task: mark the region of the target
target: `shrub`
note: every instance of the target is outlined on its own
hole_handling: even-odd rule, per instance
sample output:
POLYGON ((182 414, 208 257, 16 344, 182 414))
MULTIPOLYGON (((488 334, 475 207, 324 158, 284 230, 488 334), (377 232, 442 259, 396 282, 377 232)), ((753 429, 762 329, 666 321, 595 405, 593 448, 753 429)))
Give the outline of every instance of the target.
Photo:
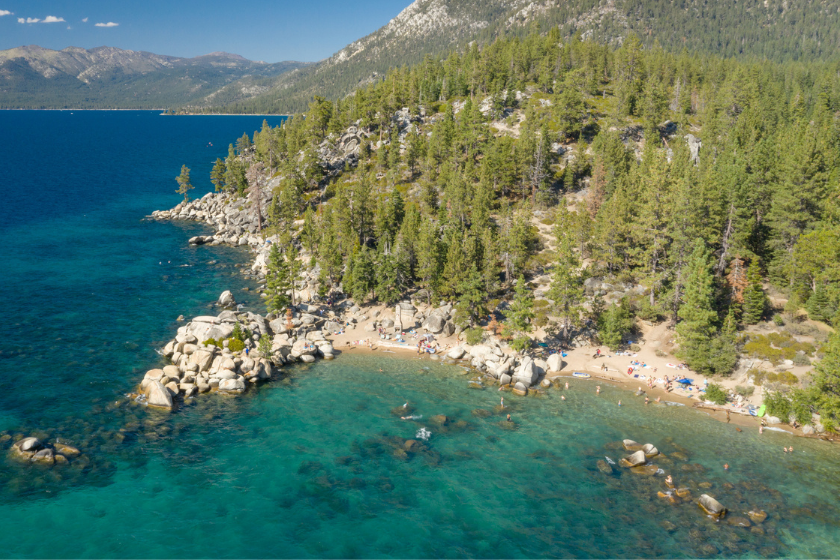
POLYGON ((263 335, 260 339, 258 345, 258 349, 260 353, 263 357, 267 357, 271 355, 272 345, 272 341, 268 335, 263 335))
POLYGON ((630 350, 634 352, 640 352, 641 350, 641 346, 637 344, 634 344, 630 345, 630 350))
POLYGON ((812 344, 797 342, 789 332, 778 333, 774 332, 767 335, 754 334, 743 336, 740 342, 744 343, 743 350, 748 355, 769 361, 776 365, 785 360, 793 360, 798 352, 810 355, 816 350, 812 344))
POLYGON ((525 336, 521 336, 514 339, 510 344, 513 349, 519 352, 521 352, 531 347, 532 341, 529 337, 525 336))
POLYGON ((465 330, 466 338, 466 342, 470 345, 474 345, 482 343, 483 331, 479 326, 474 328, 470 328, 465 330))
POLYGON ((810 366, 811 362, 809 358, 803 352, 799 352, 794 356, 793 361, 794 365, 801 366, 810 366))
POLYGON ((228 338, 228 349, 234 353, 243 351, 245 348, 245 344, 241 340, 234 338, 228 338))
POLYGON ((755 391, 755 386, 747 386, 737 385, 735 389, 736 394, 740 395, 746 398, 752 396, 755 391))
POLYGON ((546 313, 537 313, 533 321, 534 325, 539 328, 546 326, 549 322, 548 317, 546 313))
POLYGON ((782 392, 776 391, 766 391, 764 397, 764 403, 766 406, 766 411, 768 415, 777 417, 784 422, 788 421, 792 411, 792 403, 790 398, 782 392))
POLYGON ((773 321, 775 325, 780 327, 784 325, 784 321, 781 315, 776 313, 773 317, 773 321))
POLYGON ((203 343, 207 346, 214 346, 218 348, 222 348, 222 341, 211 338, 209 338, 203 343))
POLYGON ((636 316, 643 320, 650 322, 660 322, 664 316, 663 310, 658 306, 651 306, 648 298, 644 298, 638 303, 638 307, 636 312, 636 316))
POLYGON ((663 358, 667 356, 667 354, 661 350, 660 349, 656 349, 655 351, 655 355, 658 357, 663 358))
POLYGON ((706 399, 716 404, 721 405, 725 404, 727 400, 727 396, 723 389, 718 385, 714 383, 710 383, 706 388, 706 399))

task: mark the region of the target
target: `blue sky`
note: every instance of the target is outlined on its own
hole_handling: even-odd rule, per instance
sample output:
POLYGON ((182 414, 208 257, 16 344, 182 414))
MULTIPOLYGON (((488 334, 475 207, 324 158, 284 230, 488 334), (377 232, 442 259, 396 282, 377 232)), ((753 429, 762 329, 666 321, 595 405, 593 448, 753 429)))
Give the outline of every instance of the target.
POLYGON ((218 51, 235 53, 250 59, 277 62, 284 60, 316 61, 329 56, 347 44, 381 27, 408 5, 411 0, 139 0, 0 0, 0 27, 0 50, 34 44, 49 48, 112 46, 125 49, 142 50, 167 55, 191 57, 218 51))

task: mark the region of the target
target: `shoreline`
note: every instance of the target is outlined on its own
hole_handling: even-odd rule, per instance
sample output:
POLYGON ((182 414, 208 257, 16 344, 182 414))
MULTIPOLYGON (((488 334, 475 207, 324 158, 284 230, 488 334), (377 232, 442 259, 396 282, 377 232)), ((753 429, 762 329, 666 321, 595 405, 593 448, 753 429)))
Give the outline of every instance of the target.
MULTIPOLYGON (((658 367, 663 367, 660 377, 673 372, 664 369, 666 359, 653 356, 653 348, 646 348, 629 356, 606 353, 599 358, 592 357, 597 347, 578 347, 567 351, 557 369, 546 367, 547 356, 536 353, 521 355, 493 341, 493 337, 479 345, 495 345, 497 356, 494 361, 508 362, 513 366, 500 375, 481 364, 481 359, 470 356, 471 347, 463 342, 452 332, 447 336, 439 328, 433 339, 439 348, 436 361, 466 367, 489 383, 500 384, 507 373, 506 384, 502 390, 511 391, 523 362, 530 362, 538 373, 530 383, 531 387, 563 377, 570 377, 575 370, 588 373, 593 381, 606 383, 634 394, 640 388, 653 402, 657 397, 702 411, 713 419, 741 428, 758 430, 760 419, 742 410, 705 403, 682 389, 667 391, 658 383, 648 388, 646 380, 626 376, 623 367, 615 362, 628 362, 636 356, 651 372, 637 369, 635 374, 651 373, 657 375, 658 367), (462 358, 447 357, 448 352, 465 349, 462 358), (599 368, 601 364, 607 364, 607 372, 599 368), (726 416, 727 408, 731 413, 728 422, 726 416)), ((407 326, 396 331, 387 315, 393 308, 379 304, 355 305, 350 309, 345 300, 335 309, 303 303, 298 305, 297 317, 309 314, 312 322, 300 323, 283 337, 299 335, 298 342, 303 340, 313 345, 328 343, 328 359, 333 359, 332 350, 361 354, 387 353, 402 359, 408 359, 407 350, 416 356, 416 343, 427 325, 418 325, 412 316, 407 326), (389 335, 405 331, 405 344, 380 339, 378 329, 384 324, 389 335), (328 332, 326 324, 330 320, 338 332, 328 332), (313 332, 320 336, 310 338, 313 332)), ((243 264, 263 279, 269 244, 260 235, 246 231, 232 235, 228 227, 216 219, 220 206, 223 210, 233 201, 221 193, 209 193, 186 204, 181 203, 171 210, 153 212, 150 218, 160 220, 184 219, 203 222, 216 230, 214 235, 192 237, 188 242, 192 245, 247 245, 251 252, 249 260, 243 264)), ((838 441, 830 434, 804 434, 801 429, 780 423, 768 426, 797 436, 833 442, 838 441)), ((417 302, 419 309, 406 302, 396 305, 398 314, 402 304, 412 309, 410 313, 428 317, 440 311, 417 302)), ((678 375, 691 375, 699 388, 706 378, 690 371, 674 369, 672 378, 676 379, 678 375)), ((309 287, 302 287, 295 292, 300 302, 311 300, 309 287)), ((290 361, 299 360, 302 353, 296 350, 290 361)), ((318 353, 316 349, 308 353, 312 362, 318 353)), ((262 318, 265 323, 273 322, 267 316, 262 318)), ((283 352, 284 363, 290 354, 283 352)))

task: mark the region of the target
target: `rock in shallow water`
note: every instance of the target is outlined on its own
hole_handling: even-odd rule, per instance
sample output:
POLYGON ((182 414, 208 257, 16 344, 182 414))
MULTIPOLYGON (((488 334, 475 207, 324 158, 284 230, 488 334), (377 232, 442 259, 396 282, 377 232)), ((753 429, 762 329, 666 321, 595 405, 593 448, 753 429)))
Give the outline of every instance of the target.
POLYGON ((220 382, 218 387, 220 391, 232 393, 239 393, 245 390, 245 384, 243 380, 236 378, 232 379, 225 379, 220 382))
POLYGON ((172 396, 167 388, 162 385, 159 380, 152 380, 147 386, 146 391, 147 401, 147 405, 162 408, 171 409, 173 406, 172 396))

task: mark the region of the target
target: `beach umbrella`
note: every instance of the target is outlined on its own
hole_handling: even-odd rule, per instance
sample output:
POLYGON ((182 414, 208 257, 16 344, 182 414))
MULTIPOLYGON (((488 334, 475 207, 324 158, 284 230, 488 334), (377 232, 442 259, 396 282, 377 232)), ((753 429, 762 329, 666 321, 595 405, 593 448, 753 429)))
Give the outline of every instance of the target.
POLYGON ((689 379, 684 378, 682 379, 675 381, 680 384, 691 385, 693 381, 689 379))

